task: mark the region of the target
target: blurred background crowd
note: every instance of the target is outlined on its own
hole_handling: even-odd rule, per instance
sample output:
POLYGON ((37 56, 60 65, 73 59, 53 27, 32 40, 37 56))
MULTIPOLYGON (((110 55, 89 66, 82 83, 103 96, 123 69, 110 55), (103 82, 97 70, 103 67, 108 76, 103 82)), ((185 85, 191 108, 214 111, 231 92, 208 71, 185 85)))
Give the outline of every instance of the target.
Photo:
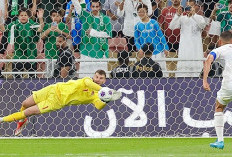
MULTIPOLYGON (((16 61, 8 62, 0 62, 0 77, 5 78, 68 78, 90 76, 98 69, 102 69, 107 71, 107 76, 111 78, 149 78, 172 77, 202 77, 203 59, 209 52, 217 47, 218 38, 221 32, 231 30, 232 22, 232 0, 1 0, 5 2, 0 4, 0 59, 16 59, 16 61), (48 59, 46 62, 40 60, 39 63, 36 59, 48 59), (27 59, 35 59, 34 61, 27 61, 27 59), (36 74, 34 72, 45 72, 36 74), (6 72, 16 72, 11 74, 6 72)), ((223 69, 223 63, 214 62, 209 75, 213 77, 220 77, 223 69)))

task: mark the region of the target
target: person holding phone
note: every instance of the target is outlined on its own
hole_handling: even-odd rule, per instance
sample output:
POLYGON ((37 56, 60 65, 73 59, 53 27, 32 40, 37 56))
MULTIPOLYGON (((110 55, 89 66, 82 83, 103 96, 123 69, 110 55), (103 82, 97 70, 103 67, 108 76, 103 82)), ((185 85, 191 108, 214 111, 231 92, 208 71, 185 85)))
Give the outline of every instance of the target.
MULTIPOLYGON (((203 52, 202 35, 201 37, 202 32, 206 25, 206 22, 203 16, 196 14, 194 6, 195 4, 195 0, 190 0, 187 2, 187 6, 185 10, 185 15, 183 15, 183 11, 181 6, 179 8, 176 14, 171 22, 169 26, 169 28, 173 30, 179 28, 180 28, 180 40, 178 58, 184 60, 189 60, 193 59, 194 60, 199 59, 199 60, 203 58, 203 52), (194 2, 194 5, 190 4, 194 2)), ((186 73, 177 73, 176 76, 179 77, 198 77, 200 72, 201 71, 198 70, 203 68, 203 61, 178 61, 177 68, 178 71, 182 71, 186 73)))
MULTIPOLYGON (((45 25, 43 31, 43 32, 41 35, 41 39, 44 40, 45 46, 45 58, 48 59, 57 59, 58 57, 59 51, 57 50, 56 43, 56 37, 61 34, 65 36, 66 38, 70 38, 71 40, 71 36, 70 36, 68 27, 65 23, 61 22, 62 16, 62 15, 61 11, 53 10, 52 10, 50 14, 50 16, 53 22, 45 25)), ((50 77, 52 76, 52 72, 49 72, 46 77, 50 77)))
POLYGON ((214 9, 212 12, 211 17, 209 17, 213 20, 216 20, 220 22, 221 24, 221 32, 227 31, 232 29, 232 24, 231 20, 232 16, 232 1, 230 0, 228 0, 228 11, 226 12, 222 12, 220 13, 216 16, 217 9, 218 10, 225 8, 226 6, 222 4, 218 3, 215 4, 214 9))
POLYGON ((65 23, 61 22, 62 16, 61 11, 52 10, 50 15, 53 22, 50 24, 46 24, 44 28, 43 32, 41 36, 41 39, 45 40, 45 47, 46 49, 45 54, 45 58, 52 59, 57 59, 58 57, 58 52, 56 48, 56 38, 59 34, 63 34, 64 35, 68 38, 70 38, 68 27, 65 23))

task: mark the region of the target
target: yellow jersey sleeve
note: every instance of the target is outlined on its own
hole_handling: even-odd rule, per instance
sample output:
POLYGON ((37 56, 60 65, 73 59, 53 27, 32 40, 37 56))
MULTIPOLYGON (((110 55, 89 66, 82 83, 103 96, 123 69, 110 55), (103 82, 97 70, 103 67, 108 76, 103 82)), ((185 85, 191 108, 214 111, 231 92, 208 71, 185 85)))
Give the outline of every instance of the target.
POLYGON ((89 88, 93 90, 98 91, 102 88, 101 86, 93 82, 94 81, 90 78, 86 77, 84 80, 85 85, 89 88))
POLYGON ((101 101, 98 97, 97 99, 96 99, 92 102, 97 109, 99 110, 103 109, 106 105, 106 103, 101 101))

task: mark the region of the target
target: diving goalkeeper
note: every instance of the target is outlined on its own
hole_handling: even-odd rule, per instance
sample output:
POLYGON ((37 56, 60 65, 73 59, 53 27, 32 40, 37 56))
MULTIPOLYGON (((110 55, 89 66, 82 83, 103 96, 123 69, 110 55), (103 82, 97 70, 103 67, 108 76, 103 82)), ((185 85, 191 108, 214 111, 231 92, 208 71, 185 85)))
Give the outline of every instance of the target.
MULTIPOLYGON (((100 109, 104 108, 107 102, 103 102, 98 96, 98 92, 102 87, 100 86, 106 82, 106 75, 105 71, 101 70, 97 70, 94 75, 92 79, 88 77, 82 78, 84 79, 73 80, 63 83, 63 82, 50 85, 37 91, 32 91, 33 94, 23 101, 20 111, 4 117, 0 117, 0 122, 10 122, 20 120, 17 124, 17 129, 16 127, 15 135, 19 135, 22 131, 23 127, 27 124, 27 117, 32 115, 36 115, 58 110, 66 106, 72 105, 89 104, 93 104, 96 108, 100 110, 100 109)), ((112 100, 116 100, 121 96, 119 92, 114 91, 112 100)))

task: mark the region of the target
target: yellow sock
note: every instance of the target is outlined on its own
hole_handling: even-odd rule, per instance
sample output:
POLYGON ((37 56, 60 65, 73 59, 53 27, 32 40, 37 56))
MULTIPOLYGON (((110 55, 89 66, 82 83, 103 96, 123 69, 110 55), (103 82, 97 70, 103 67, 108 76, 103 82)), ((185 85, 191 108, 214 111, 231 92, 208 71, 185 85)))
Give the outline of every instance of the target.
POLYGON ((10 122, 22 119, 26 118, 26 117, 23 111, 21 112, 17 112, 7 116, 3 117, 3 121, 6 122, 10 122))

